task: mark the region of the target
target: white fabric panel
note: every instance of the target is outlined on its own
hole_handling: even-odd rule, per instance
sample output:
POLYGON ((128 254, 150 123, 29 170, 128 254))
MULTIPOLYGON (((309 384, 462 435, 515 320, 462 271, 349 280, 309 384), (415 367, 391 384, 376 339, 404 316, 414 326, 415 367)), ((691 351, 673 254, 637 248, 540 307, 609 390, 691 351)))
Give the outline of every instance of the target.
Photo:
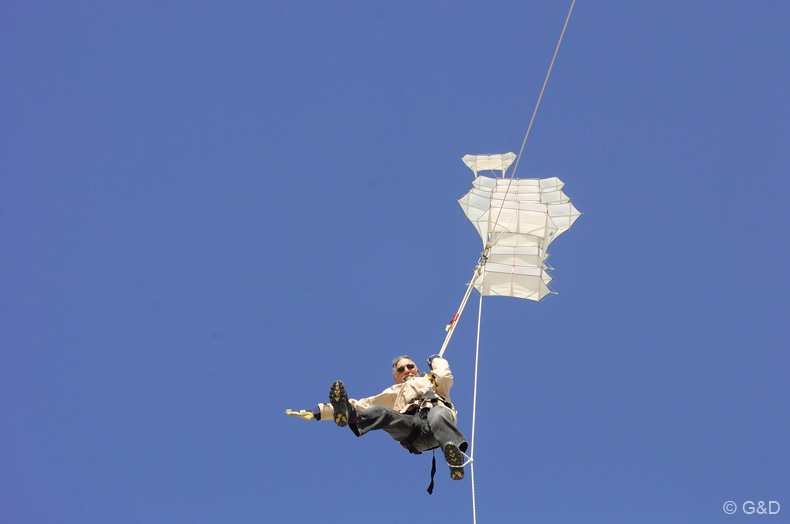
POLYGON ((511 247, 498 245, 491 248, 487 262, 492 263, 512 266, 542 267, 544 259, 543 253, 538 245, 519 247, 511 247))
POLYGON ((533 268, 523 268, 518 272, 500 272, 495 269, 503 266, 495 265, 490 269, 486 263, 483 276, 475 287, 484 296, 504 296, 528 299, 538 301, 551 292, 548 287, 551 277, 544 271, 533 268), (530 269, 534 271, 527 273, 524 269, 530 269))
POLYGON ((482 176, 478 176, 472 183, 475 188, 483 190, 489 192, 495 189, 497 185, 497 182, 499 179, 482 176))
POLYGON ((511 152, 506 154, 486 155, 465 155, 462 160, 477 176, 478 171, 498 170, 504 173, 516 158, 515 154, 511 152))
MULTIPOLYGON (((484 246, 491 242, 491 247, 482 277, 477 281, 475 288, 483 295, 509 296, 534 300, 539 300, 551 292, 548 286, 552 279, 546 270, 551 269, 546 263, 548 246, 557 237, 572 226, 575 221, 581 214, 562 191, 564 183, 556 177, 541 179, 512 179, 477 176, 470 191, 458 200, 467 217, 478 231, 484 246)), ((500 170, 503 174, 516 157, 510 153, 506 155, 467 155, 462 160, 476 173, 483 170, 500 170)))
POLYGON ((488 223, 488 237, 493 238, 498 233, 506 232, 541 237, 545 237, 548 215, 547 205, 542 203, 523 203, 504 201, 497 199, 492 199, 488 223))

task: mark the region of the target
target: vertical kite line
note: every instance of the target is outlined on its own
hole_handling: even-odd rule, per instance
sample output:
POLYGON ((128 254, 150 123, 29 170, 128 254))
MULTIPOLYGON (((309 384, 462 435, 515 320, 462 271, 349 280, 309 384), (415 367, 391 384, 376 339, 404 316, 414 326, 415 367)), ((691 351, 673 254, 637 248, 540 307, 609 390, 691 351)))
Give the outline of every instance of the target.
POLYGON ((476 524, 475 482, 474 481, 474 456, 475 434, 476 408, 478 376, 478 365, 480 334, 482 307, 482 292, 479 299, 477 330, 476 345, 474 378, 473 397, 472 427, 470 457, 471 480, 472 498, 473 524, 476 524))
MULTIPOLYGON (((476 341, 475 364, 473 394, 473 402, 472 425, 470 457, 472 500, 473 524, 476 524, 476 506, 474 472, 474 452, 475 436, 478 368, 483 292, 481 287, 479 303, 476 341)), ((542 87, 534 110, 512 172, 494 224, 495 231, 508 193, 513 180, 528 137, 544 92, 573 9, 576 1, 572 0, 570 8, 542 87)), ((441 351, 440 356, 444 352, 457 322, 469 296, 471 290, 478 276, 482 273, 491 245, 491 239, 486 244, 483 254, 468 289, 458 313, 449 326, 448 334, 441 351)))

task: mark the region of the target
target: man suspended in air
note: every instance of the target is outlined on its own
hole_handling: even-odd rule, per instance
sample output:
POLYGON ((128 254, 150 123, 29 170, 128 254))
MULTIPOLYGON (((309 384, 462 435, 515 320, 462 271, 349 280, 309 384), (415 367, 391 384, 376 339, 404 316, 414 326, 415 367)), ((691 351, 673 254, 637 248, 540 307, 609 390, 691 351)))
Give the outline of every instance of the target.
POLYGON ((287 410, 286 414, 300 417, 306 420, 322 420, 333 419, 339 427, 349 426, 357 438, 370 431, 381 429, 387 432, 406 449, 416 454, 438 448, 442 450, 453 480, 461 480, 464 476, 464 454, 468 445, 464 435, 456 428, 457 416, 448 394, 454 380, 447 361, 437 355, 430 357, 427 362, 432 369, 431 373, 420 376, 418 368, 410 358, 404 355, 393 359, 392 368, 395 384, 374 396, 357 400, 348 398, 344 384, 339 380, 330 385, 330 404, 319 404, 311 411, 303 410, 297 411, 287 410))

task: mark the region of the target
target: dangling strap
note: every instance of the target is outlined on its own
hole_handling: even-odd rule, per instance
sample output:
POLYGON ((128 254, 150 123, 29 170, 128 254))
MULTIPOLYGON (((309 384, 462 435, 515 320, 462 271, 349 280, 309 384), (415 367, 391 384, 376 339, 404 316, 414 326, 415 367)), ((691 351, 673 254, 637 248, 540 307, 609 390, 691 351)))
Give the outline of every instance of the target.
POLYGON ((427 489, 428 494, 432 494, 434 486, 434 476, 436 472, 435 450, 431 453, 433 454, 431 472, 431 479, 430 484, 427 489))

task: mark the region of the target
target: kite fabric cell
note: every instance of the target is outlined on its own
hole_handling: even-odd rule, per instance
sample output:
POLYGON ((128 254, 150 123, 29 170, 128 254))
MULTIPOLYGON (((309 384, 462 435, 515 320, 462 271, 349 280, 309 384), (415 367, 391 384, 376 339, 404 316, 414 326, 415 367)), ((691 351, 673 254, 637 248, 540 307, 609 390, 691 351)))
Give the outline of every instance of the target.
POLYGON ((541 179, 521 179, 505 178, 505 172, 516 158, 513 152, 499 155, 465 155, 462 160, 476 174, 472 189, 458 201, 467 217, 476 228, 482 239, 484 247, 491 246, 480 276, 474 287, 484 296, 507 296, 538 301, 552 292, 548 285, 552 279, 548 272, 552 268, 546 264, 547 249, 551 242, 568 229, 581 214, 562 191, 564 184, 556 177, 541 179), (496 178, 480 175, 479 171, 501 171, 502 176, 496 178))

